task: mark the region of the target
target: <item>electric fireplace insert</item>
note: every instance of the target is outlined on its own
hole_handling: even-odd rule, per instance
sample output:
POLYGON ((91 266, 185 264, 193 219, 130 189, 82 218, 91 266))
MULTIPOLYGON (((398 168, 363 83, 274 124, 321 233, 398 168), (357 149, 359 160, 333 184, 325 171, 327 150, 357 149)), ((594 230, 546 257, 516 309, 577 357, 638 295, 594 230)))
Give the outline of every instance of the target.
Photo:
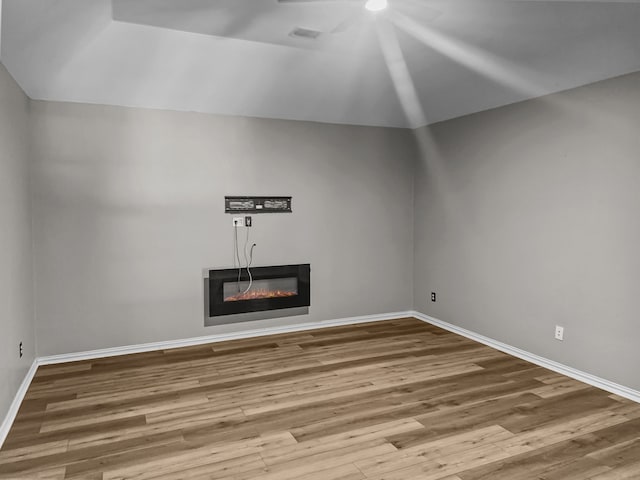
POLYGON ((310 264, 293 265, 258 267, 236 269, 209 270, 209 317, 310 306, 310 264))

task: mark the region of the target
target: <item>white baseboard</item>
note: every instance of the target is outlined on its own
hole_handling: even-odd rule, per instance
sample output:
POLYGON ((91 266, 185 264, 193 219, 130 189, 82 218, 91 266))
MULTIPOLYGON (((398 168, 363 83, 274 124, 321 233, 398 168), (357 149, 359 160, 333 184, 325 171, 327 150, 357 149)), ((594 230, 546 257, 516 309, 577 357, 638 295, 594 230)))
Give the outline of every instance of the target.
POLYGON ((248 330, 230 333, 150 343, 110 348, 81 352, 48 356, 38 358, 38 365, 45 365, 100 358, 184 347, 240 339, 295 332, 332 327, 387 320, 413 316, 412 312, 405 311, 382 314, 369 315, 315 322, 248 330))
POLYGON ((0 426, 0 449, 4 443, 17 414, 26 393, 36 372, 38 364, 38 359, 34 359, 32 364, 21 384, 11 404, 7 413, 0 426))
POLYGON ((468 338, 514 356, 585 383, 636 402, 640 403, 640 391, 635 390, 627 387, 548 359, 498 341, 471 331, 437 319, 433 317, 414 311, 410 315, 423 321, 468 338))

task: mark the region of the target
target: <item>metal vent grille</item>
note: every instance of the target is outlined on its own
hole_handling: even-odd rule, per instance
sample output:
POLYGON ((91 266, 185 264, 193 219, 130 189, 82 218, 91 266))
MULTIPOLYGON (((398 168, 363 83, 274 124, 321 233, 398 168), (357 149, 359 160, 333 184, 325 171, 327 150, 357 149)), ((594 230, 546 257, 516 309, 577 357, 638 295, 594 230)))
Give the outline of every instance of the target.
POLYGON ((289 35, 292 37, 306 38, 304 39, 314 40, 318 38, 322 33, 321 31, 313 30, 300 27, 297 27, 291 31, 289 35))

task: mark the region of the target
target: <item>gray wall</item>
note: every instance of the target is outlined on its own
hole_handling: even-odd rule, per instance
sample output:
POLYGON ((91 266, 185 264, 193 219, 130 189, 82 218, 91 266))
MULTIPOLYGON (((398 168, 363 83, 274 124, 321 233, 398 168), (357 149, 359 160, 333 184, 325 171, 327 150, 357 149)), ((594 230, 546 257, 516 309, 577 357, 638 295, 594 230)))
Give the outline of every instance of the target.
POLYGON ((441 123, 417 132, 423 151, 415 182, 415 307, 419 311, 529 351, 640 390, 640 347, 640 164, 640 74, 633 74, 534 100, 441 123), (553 339, 555 324, 565 326, 564 343, 553 339), (432 304, 427 295, 436 290, 438 301, 432 304))
POLYGON ((32 105, 32 145, 34 160, 35 253, 37 328, 40 355, 62 353, 337 318, 406 310, 412 307, 412 163, 415 156, 411 133, 405 130, 334 125, 34 101, 32 105), (255 215, 250 238, 257 243, 254 265, 312 263, 312 304, 309 315, 204 328, 202 268, 233 266, 231 215, 224 214, 224 195, 293 195, 293 214, 255 215))
MULTIPOLYGON (((31 132, 34 189, 37 332, 42 355, 409 309, 412 304, 419 311, 639 390, 635 366, 640 364, 637 287, 640 283, 640 161, 640 73, 438 124, 413 132, 421 147, 418 166, 411 132, 399 130, 344 126, 32 101, 31 132), (255 265, 310 262, 313 270, 311 315, 209 327, 203 327, 202 268, 232 266, 232 228, 221 204, 224 194, 293 194, 294 214, 255 216, 250 238, 258 244, 255 265), (566 326, 564 343, 552 339, 555 324, 566 326), (438 292, 438 303, 428 301, 430 291, 438 292)), ((24 129, 27 101, 4 72, 3 107, 3 153, 8 147, 20 153, 3 157, 4 194, 17 190, 20 202, 3 202, 1 209, 17 205, 19 228, 10 229, 18 256, 0 257, 4 263, 22 257, 10 286, 25 284, 19 292, 23 313, 6 317, 27 319, 12 323, 8 342, 15 343, 17 325, 29 329, 28 278, 13 282, 28 271, 28 235, 24 129), (18 106, 4 107, 7 91, 18 106), (4 158, 25 160, 13 164, 4 158)))
POLYGON ((0 421, 3 419, 34 357, 35 345, 32 304, 31 227, 28 173, 28 99, 6 70, 0 63, 0 421), (18 344, 21 340, 24 345, 24 356, 20 360, 18 344))

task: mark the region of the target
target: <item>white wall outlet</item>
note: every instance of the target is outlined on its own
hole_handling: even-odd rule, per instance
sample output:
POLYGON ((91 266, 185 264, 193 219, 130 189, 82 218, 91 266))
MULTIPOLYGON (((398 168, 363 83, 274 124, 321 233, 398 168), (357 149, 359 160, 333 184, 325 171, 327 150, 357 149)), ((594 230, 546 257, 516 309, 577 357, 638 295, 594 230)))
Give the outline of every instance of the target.
POLYGON ((555 339, 562 341, 563 341, 564 337, 564 327, 556 325, 555 330, 555 339))
POLYGON ((233 217, 232 224, 235 227, 243 227, 244 225, 244 217, 233 217))

